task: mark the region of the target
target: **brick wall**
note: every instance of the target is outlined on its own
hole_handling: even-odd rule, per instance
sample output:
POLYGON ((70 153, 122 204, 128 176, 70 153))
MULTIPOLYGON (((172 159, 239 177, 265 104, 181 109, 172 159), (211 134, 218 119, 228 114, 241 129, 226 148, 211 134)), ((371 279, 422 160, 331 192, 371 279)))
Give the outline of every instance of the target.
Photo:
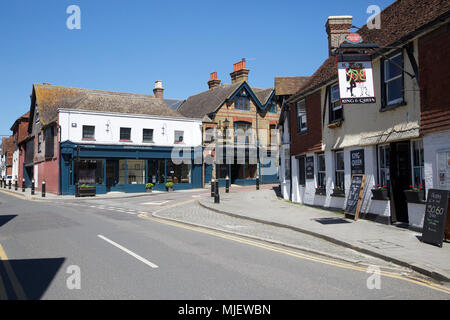
POLYGON ((424 36, 419 39, 419 68, 421 95, 421 133, 423 134, 450 129, 450 90, 449 86, 450 80, 450 46, 447 44, 450 43, 450 24, 448 23, 430 33, 424 36))
POLYGON ((307 130, 307 132, 303 134, 298 134, 297 111, 296 105, 290 105, 290 120, 291 142, 291 155, 297 155, 309 152, 317 152, 321 151, 322 143, 322 128, 321 107, 322 109, 321 100, 321 93, 320 90, 306 97, 307 130))

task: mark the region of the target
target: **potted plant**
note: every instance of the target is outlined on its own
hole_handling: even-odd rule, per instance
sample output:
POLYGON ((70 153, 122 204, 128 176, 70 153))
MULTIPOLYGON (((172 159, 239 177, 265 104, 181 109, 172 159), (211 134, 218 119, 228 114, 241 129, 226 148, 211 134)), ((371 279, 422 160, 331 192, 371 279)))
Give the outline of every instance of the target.
POLYGON ((407 202, 412 203, 423 203, 425 198, 425 192, 422 184, 420 184, 418 188, 417 188, 412 185, 410 185, 410 189, 408 190, 404 190, 404 193, 406 197, 407 202))
POLYGON ((96 188, 97 187, 88 185, 84 184, 81 184, 83 185, 79 186, 79 195, 80 197, 91 196, 95 196, 96 194, 96 188))
POLYGON ((385 185, 381 187, 379 184, 377 184, 377 188, 372 189, 372 195, 373 195, 372 199, 377 200, 389 200, 388 191, 387 187, 385 185))
POLYGON ((325 186, 321 186, 319 185, 316 189, 315 194, 317 195, 321 195, 326 196, 326 190, 325 186))
POLYGON ((145 185, 146 191, 147 192, 151 193, 152 191, 153 186, 154 188, 154 184, 149 182, 150 183, 148 183, 145 185))
POLYGON ((172 182, 167 182, 165 185, 168 192, 169 192, 173 191, 174 183, 172 182))
POLYGON ((333 190, 333 192, 331 196, 341 197, 345 197, 345 192, 344 188, 339 186, 335 186, 333 190))

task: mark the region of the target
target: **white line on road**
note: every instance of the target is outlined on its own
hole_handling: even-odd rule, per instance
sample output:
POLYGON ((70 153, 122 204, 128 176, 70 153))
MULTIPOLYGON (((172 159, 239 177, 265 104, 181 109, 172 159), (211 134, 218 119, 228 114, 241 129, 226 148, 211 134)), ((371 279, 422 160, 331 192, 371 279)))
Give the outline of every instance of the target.
POLYGON ((161 201, 157 202, 159 201, 150 202, 142 203, 144 205, 157 205, 159 206, 169 202, 170 200, 166 201, 161 201))
POLYGON ((102 239, 120 249, 132 256, 140 261, 144 263, 152 268, 158 268, 158 266, 154 264, 142 257, 124 247, 105 237, 101 235, 98 235, 98 237, 102 239))

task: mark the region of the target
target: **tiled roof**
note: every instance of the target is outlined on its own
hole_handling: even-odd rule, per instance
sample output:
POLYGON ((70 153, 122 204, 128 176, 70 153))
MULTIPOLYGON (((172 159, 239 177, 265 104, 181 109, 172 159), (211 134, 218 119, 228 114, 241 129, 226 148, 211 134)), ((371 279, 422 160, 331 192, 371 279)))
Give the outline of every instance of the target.
POLYGON ((303 86, 307 83, 310 78, 311 77, 299 77, 292 76, 288 77, 275 77, 275 93, 277 96, 282 95, 291 95, 297 92, 303 86))
POLYGON ((2 155, 4 155, 8 152, 9 153, 11 153, 15 150, 14 137, 12 136, 6 138, 2 138, 2 151, 1 149, 2 155))

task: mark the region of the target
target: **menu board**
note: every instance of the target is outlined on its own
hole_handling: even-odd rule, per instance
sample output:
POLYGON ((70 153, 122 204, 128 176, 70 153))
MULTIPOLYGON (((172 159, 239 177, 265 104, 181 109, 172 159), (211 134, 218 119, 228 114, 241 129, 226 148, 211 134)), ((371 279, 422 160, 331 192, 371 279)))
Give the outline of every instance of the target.
POLYGON ((448 201, 449 191, 447 190, 430 189, 428 192, 428 196, 425 210, 425 214, 422 237, 422 241, 426 243, 438 245, 439 247, 443 247, 442 246, 444 235, 446 219, 448 208, 448 201))
POLYGON ((351 174, 365 174, 364 155, 364 149, 358 149, 360 150, 355 150, 351 151, 351 174))
POLYGON ((311 180, 309 179, 314 179, 314 157, 312 156, 308 157, 306 157, 305 169, 306 173, 306 179, 311 180))
POLYGON ((361 205, 362 197, 364 190, 365 179, 365 175, 361 174, 353 174, 349 192, 349 193, 345 210, 345 216, 349 215, 354 216, 354 220, 358 220, 361 205))

